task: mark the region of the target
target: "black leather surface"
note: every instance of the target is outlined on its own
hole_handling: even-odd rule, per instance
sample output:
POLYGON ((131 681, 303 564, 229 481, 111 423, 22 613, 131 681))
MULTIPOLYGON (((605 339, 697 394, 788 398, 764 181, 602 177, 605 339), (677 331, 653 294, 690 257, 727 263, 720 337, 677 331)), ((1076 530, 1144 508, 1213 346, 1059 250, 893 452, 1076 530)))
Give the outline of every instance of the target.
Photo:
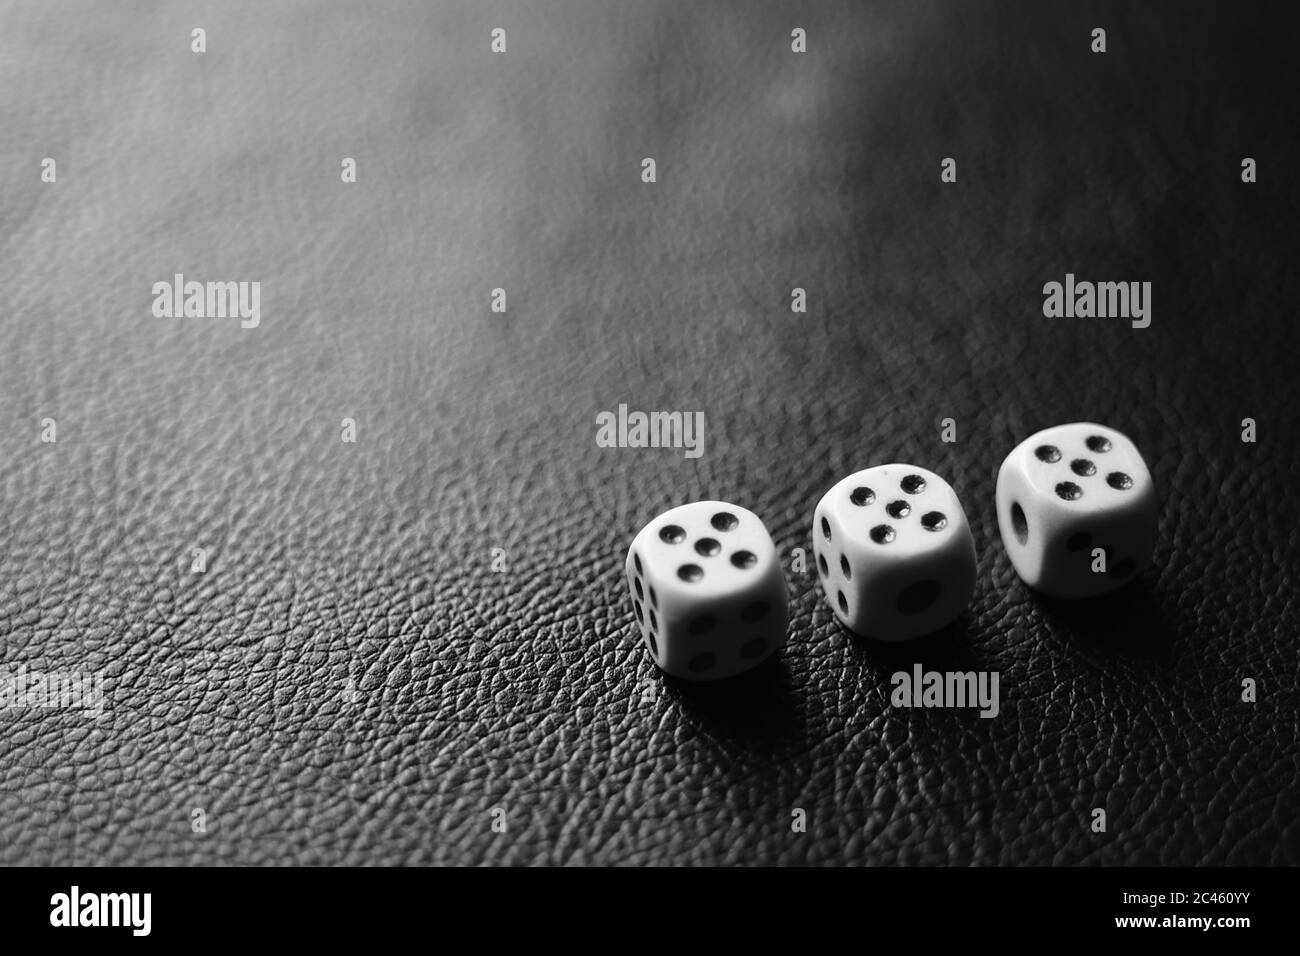
POLYGON ((0 712, 0 860, 7 863, 470 863, 1281 864, 1298 860, 1296 497, 1294 108, 1283 5, 1090 5, 418 4, 356 5, 20 5, 0 17, 0 306, 0 663, 104 675, 109 713, 0 712), (837 627, 810 573, 790 575, 792 639, 780 658, 737 686, 685 687, 662 681, 638 645, 619 567, 628 541, 649 517, 703 496, 730 499, 761 514, 783 552, 808 547, 813 504, 844 473, 887 460, 913 460, 947 476, 964 500, 979 549, 979 583, 970 612, 946 633, 902 648, 867 645, 837 627), (1157 565, 1127 594, 1085 608, 1035 599, 1015 577, 997 538, 992 498, 1000 458, 1033 429, 1083 418, 1115 425, 1142 447, 1163 498, 1157 565), (929 667, 1000 671, 1001 715, 890 709, 888 677, 919 658, 929 667), (1042 318, 1042 284, 1064 277, 1153 282, 1153 325, 1042 318), (262 324, 152 317, 150 285, 173 276, 262 282, 262 324), (595 414, 618 406, 705 412, 706 454, 595 447, 595 414), (487 53, 493 26, 508 29, 508 54, 487 53), (1088 52, 1092 27, 1108 28, 1108 54, 1088 52), (358 159, 358 183, 339 182, 341 157, 358 159), (808 29, 809 53, 789 53, 793 27, 808 29), (206 573, 190 573, 191 548, 210 548, 206 573), (192 27, 208 30, 208 53, 188 52, 192 27), (57 158, 58 183, 39 182, 42 157, 57 158), (939 183, 944 156, 958 159, 958 183, 939 183), (1245 416, 1258 419, 1259 443, 1238 441, 1245 416), (1258 160, 1259 182, 1240 182, 1241 157, 1258 160), (794 286, 808 290, 807 315, 789 311, 794 286), (939 442, 941 418, 957 420, 958 443, 939 442), (658 183, 639 182, 644 156, 658 160, 658 183), (1092 807, 1108 810, 1107 833, 1090 832, 1092 807), (356 445, 339 441, 343 417, 358 421, 356 445), (1258 703, 1239 701, 1244 677, 1258 681, 1258 703), (44 417, 57 420, 57 444, 39 442, 44 417), (508 290, 506 315, 488 309, 496 286, 508 290))

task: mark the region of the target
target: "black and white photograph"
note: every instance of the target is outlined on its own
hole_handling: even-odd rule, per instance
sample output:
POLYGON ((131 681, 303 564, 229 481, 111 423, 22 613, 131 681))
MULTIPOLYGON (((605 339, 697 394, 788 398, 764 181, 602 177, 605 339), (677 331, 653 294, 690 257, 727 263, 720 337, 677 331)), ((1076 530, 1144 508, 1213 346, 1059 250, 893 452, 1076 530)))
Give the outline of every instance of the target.
MULTIPOLYGON (((49 942, 219 941, 190 890, 284 901, 440 895, 449 918, 458 896, 585 897, 594 911, 716 891, 780 908, 808 869, 833 898, 943 925, 936 900, 1003 907, 1008 938, 1043 939, 1037 921, 1108 940, 1205 938, 1236 947, 1285 926, 1277 876, 1300 863, 1300 443, 1296 7, 1282 2, 598 0, 15 0, 0 5, 0 921, 49 942), (552 887, 530 875, 448 872, 566 869, 552 887)), ((267 929, 265 940, 329 941, 329 923, 267 929)), ((400 939, 420 918, 397 905, 380 924, 400 939)))

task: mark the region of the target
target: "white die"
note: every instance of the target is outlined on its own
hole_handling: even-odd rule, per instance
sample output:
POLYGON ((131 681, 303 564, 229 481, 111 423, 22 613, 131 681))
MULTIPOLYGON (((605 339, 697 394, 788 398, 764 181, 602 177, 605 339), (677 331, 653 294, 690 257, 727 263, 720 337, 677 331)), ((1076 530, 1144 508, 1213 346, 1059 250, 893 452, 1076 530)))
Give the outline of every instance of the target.
POLYGON ((955 619, 970 602, 976 579, 975 548, 965 513, 953 489, 939 475, 913 465, 896 463, 865 469, 843 479, 828 491, 815 508, 813 538, 818 571, 825 597, 840 620, 854 632, 879 640, 900 641, 934 632, 955 619))
POLYGON ((1151 560, 1156 538, 1157 506, 1151 474, 1133 442, 1115 429, 1092 423, 1082 422, 1051 427, 1035 434, 1016 447, 1003 462, 998 473, 996 496, 999 531, 1015 570, 1028 585, 1044 593, 1063 598, 1080 598, 1106 593, 1133 579, 1151 560), (1104 551, 1106 572, 1094 571, 1094 548, 1104 551))
POLYGON ((653 519, 637 534, 628 551, 625 568, 638 626, 651 657, 664 672, 689 680, 717 680, 749 670, 784 645, 787 636, 788 602, 784 575, 772 538, 758 517, 746 509, 722 501, 701 501, 674 508, 653 519))

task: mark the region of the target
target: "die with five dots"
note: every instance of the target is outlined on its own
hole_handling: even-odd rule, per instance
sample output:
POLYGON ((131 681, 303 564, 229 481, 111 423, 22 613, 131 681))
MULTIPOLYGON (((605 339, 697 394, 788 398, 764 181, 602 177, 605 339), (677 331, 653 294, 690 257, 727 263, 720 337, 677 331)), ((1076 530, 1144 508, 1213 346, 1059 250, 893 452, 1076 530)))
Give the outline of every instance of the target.
POLYGON ((910 464, 888 464, 862 470, 843 479, 828 491, 815 508, 813 535, 818 574, 826 599, 839 620, 853 632, 879 640, 898 641, 933 633, 956 618, 965 608, 973 594, 976 576, 975 548, 967 519, 956 493, 945 480, 928 470, 910 464))
POLYGON ((760 519, 749 510, 723 501, 700 501, 672 509, 651 520, 633 540, 624 563, 635 615, 647 650, 658 667, 674 676, 694 681, 722 679, 750 670, 785 644, 788 620, 786 583, 774 542, 760 519))
POLYGON ((1111 591, 1130 581, 1150 563, 1156 539, 1157 505, 1151 474, 1133 442, 1117 430, 1088 421, 1052 427, 1032 435, 1010 453, 1000 467, 995 494, 1000 534, 1015 570, 1029 586, 1048 595, 1065 598, 1089 597, 1111 591))

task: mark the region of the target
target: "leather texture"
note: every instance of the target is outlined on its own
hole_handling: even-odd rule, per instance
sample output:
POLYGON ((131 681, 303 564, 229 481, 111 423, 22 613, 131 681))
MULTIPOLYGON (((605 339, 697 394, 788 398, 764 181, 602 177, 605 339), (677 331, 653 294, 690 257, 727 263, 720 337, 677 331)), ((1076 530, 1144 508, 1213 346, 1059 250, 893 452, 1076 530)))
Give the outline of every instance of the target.
POLYGON ((0 13, 0 331, 0 664, 104 676, 108 712, 0 711, 0 862, 68 864, 1289 864, 1300 859, 1297 674, 1296 156, 1285 4, 506 4, 13 4, 0 13), (662 679, 640 648, 620 569, 627 543, 652 516, 691 499, 724 498, 762 515, 790 569, 821 493, 852 470, 899 459, 944 474, 964 501, 978 548, 979 580, 969 612, 943 633, 906 646, 876 646, 842 631, 821 599, 814 572, 790 573, 791 640, 779 658, 730 685, 687 686, 662 679), (993 482, 1002 456, 1037 428, 1080 419, 1108 423, 1136 440, 1162 497, 1156 566, 1127 592, 1086 606, 1042 600, 1017 580, 997 537, 993 482), (889 675, 920 660, 927 668, 999 671, 1001 714, 890 708, 889 675), (1042 316, 1042 285, 1069 272, 1088 280, 1152 281, 1152 325, 1042 316), (596 447, 595 415, 618 408, 705 412, 706 452, 596 447), (152 283, 186 279, 261 281, 261 322, 152 316, 152 283), (489 53, 491 28, 507 29, 507 54, 489 53), (958 160, 958 182, 940 183, 942 158, 958 160), (1092 28, 1107 29, 1108 52, 1090 53, 1092 28), (1258 420, 1258 443, 1239 441, 1244 417, 1258 420), (357 183, 340 182, 342 157, 357 159, 357 183), (808 53, 790 52, 793 28, 807 29, 808 53), (1258 183, 1240 181, 1244 156, 1258 161, 1258 183), (791 313, 792 288, 807 290, 807 314, 791 313), (207 30, 207 53, 190 52, 192 28, 207 30), (642 158, 657 160, 657 183, 641 183, 642 158), (57 183, 39 181, 45 156, 57 160, 57 183), (943 418, 956 420, 957 443, 939 441, 943 418))

